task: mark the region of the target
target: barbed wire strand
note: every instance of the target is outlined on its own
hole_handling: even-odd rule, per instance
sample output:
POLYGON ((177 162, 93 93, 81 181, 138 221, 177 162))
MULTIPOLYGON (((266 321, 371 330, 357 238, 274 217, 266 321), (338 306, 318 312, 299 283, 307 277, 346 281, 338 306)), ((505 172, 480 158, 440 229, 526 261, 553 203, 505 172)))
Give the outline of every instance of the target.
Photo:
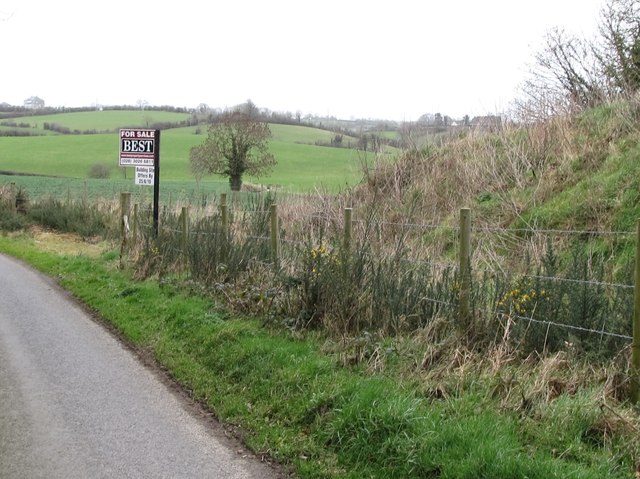
POLYGON ((304 247, 308 246, 308 244, 303 241, 299 241, 286 239, 280 238, 279 242, 297 246, 304 247))
POLYGON ((263 241, 270 241, 271 238, 269 237, 264 237, 248 235, 246 238, 251 239, 263 241))
MULTIPOLYGON (((580 284, 625 289, 634 289, 633 285, 617 283, 602 282, 593 280, 582 280, 570 278, 553 277, 538 275, 528 275, 520 275, 519 277, 559 282, 563 282, 575 284, 580 284)), ((484 269, 476 269, 475 271, 486 274, 498 276, 506 277, 509 275, 503 271, 484 269)))
POLYGON ((561 323, 558 323, 551 321, 535 319, 535 318, 516 315, 511 315, 504 313, 496 313, 499 315, 505 316, 508 318, 523 320, 534 323, 543 324, 543 325, 559 327, 566 329, 570 329, 592 334, 597 334, 603 336, 609 336, 629 340, 633 340, 633 337, 616 333, 591 329, 578 326, 561 323))
POLYGON ((526 233, 549 234, 585 235, 597 236, 602 235, 634 235, 637 233, 633 231, 617 231, 595 230, 573 230, 551 229, 520 228, 509 229, 507 228, 476 227, 472 231, 499 233, 526 233))
MULTIPOLYGON (((523 228, 510 228, 488 227, 479 226, 473 227, 473 231, 479 232, 500 233, 511 233, 554 234, 604 236, 605 235, 617 235, 626 236, 635 235, 636 231, 596 230, 578 230, 523 228)), ((382 221, 373 221, 374 225, 379 226, 393 226, 423 229, 437 229, 458 231, 460 227, 451 225, 435 224, 409 223, 382 221)), ((268 210, 258 209, 253 210, 243 209, 230 209, 230 213, 238 214, 243 213, 252 214, 263 213, 267 216, 270 212, 268 210)), ((326 220, 337 219, 328 214, 325 215, 313 214, 306 217, 310 219, 317 219, 326 220)), ((354 219, 353 223, 367 223, 370 221, 354 219)), ((141 211, 151 211, 145 208, 141 211)))
POLYGON ((433 298, 424 297, 420 299, 422 300, 438 304, 451 307, 453 308, 457 308, 459 306, 445 301, 433 299, 433 298))
POLYGON ((459 266, 455 263, 435 262, 431 261, 427 261, 415 259, 408 259, 402 261, 408 264, 420 264, 428 266, 446 269, 447 268, 451 268, 455 269, 459 266))
POLYGON ((614 283, 602 282, 591 280, 582 280, 567 278, 551 277, 535 275, 523 275, 523 277, 535 279, 547 280, 559 282, 564 282, 578 284, 583 284, 595 286, 611 287, 623 289, 634 289, 633 285, 614 283))
MULTIPOLYGON (((455 226, 441 225, 433 225, 423 224, 405 223, 383 222, 374 222, 374 226, 393 226, 413 228, 420 229, 430 229, 434 230, 438 229, 447 230, 451 230, 456 231, 460 228, 455 226)), ((360 224, 366 224, 370 222, 364 220, 352 220, 353 223, 360 224)))

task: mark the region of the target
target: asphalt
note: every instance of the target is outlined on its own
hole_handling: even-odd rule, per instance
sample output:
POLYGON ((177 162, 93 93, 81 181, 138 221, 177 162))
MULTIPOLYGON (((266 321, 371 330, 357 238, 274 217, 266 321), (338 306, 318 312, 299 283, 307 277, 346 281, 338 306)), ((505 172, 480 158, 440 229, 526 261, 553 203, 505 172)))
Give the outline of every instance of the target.
POLYGON ((229 479, 282 477, 276 470, 245 451, 236 441, 225 436, 223 428, 204 419, 195 406, 128 348, 67 295, 51 280, 10 258, 0 255, 0 478, 222 478, 229 479))

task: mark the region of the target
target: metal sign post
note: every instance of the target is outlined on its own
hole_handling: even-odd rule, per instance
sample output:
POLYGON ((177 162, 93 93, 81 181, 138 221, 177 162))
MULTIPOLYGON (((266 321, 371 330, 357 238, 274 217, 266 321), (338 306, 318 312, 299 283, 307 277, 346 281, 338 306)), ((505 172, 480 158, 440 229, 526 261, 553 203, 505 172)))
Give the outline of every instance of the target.
POLYGON ((159 193, 160 171, 160 130, 155 129, 119 129, 120 137, 119 166, 153 167, 154 175, 153 181, 154 189, 153 220, 153 227, 155 236, 158 237, 159 227, 159 193))
POLYGON ((160 158, 159 154, 160 150, 160 130, 155 130, 156 138, 156 146, 154 154, 154 194, 153 217, 153 223, 154 233, 156 238, 158 237, 159 229, 159 194, 160 172, 160 158))

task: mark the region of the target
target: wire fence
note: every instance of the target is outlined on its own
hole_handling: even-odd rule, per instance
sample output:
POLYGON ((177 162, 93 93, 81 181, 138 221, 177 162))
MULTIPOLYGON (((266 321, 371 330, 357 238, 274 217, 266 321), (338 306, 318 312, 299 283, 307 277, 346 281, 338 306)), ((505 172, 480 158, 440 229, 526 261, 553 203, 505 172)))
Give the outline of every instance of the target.
MULTIPOLYGON (((280 205, 276 211, 275 232, 272 219, 273 212, 267 196, 249 196, 226 203, 225 194, 216 196, 207 206, 181 207, 189 216, 183 224, 169 202, 162 207, 161 232, 167 244, 163 251, 174 258, 187 257, 192 246, 212 239, 213 231, 207 221, 214 216, 233 238, 233 247, 244 242, 255 244, 246 250, 258 256, 242 260, 256 264, 285 265, 293 277, 310 265, 312 272, 338 257, 348 244, 351 256, 370 261, 363 269, 386 268, 388 278, 376 278, 375 292, 359 292, 360 296, 398 295, 386 301, 395 304, 368 308, 384 315, 424 319, 413 323, 424 326, 428 315, 448 314, 459 319, 463 305, 461 299, 468 295, 471 315, 493 318, 496 326, 507 317, 523 326, 523 335, 543 337, 543 347, 556 335, 556 343, 575 342, 575 335, 631 342, 635 286, 633 268, 636 232, 619 230, 541 228, 533 227, 505 228, 477 221, 471 228, 469 258, 461 258, 460 247, 465 230, 453 220, 436 224, 386 217, 367 208, 351 209, 348 217, 345 208, 318 207, 314 210, 300 209, 298 203, 280 205), (470 269, 469 284, 465 285, 465 261, 470 269), (408 286, 405 277, 422 284, 408 286), (553 335, 550 330, 565 331, 553 335)), ((126 231, 149 236, 153 233, 152 211, 147 201, 143 201, 133 222, 128 214, 126 231)), ((371 285, 374 279, 362 277, 351 280, 371 285)), ((316 284, 320 281, 313 273, 306 281, 316 284)), ((617 349, 620 344, 608 344, 617 349)), ((384 302, 376 297, 371 301, 384 302)))
POLYGON ((503 338, 508 334, 513 343, 527 351, 558 350, 568 344, 601 354, 616 354, 633 341, 633 330, 637 233, 632 231, 595 229, 519 227, 511 229, 493 225, 479 218, 466 224, 462 217, 427 224, 364 206, 355 209, 320 198, 316 203, 291 197, 275 206, 270 195, 227 199, 222 193, 205 206, 162 204, 157 234, 149 202, 137 203, 125 213, 121 204, 123 243, 136 244, 144 268, 165 271, 178 267, 183 273, 212 286, 256 281, 257 299, 279 292, 267 303, 300 325, 328 326, 338 334, 358 334, 362 331, 398 332, 421 329, 442 317, 458 329, 479 331, 484 337, 503 338))
MULTIPOLYGON (((270 195, 254 196, 248 195, 228 202, 224 193, 204 203, 180 205, 167 202, 162 207, 159 232, 155 233, 152 210, 145 199, 121 219, 124 244, 136 244, 148 266, 165 269, 178 265, 194 277, 215 285, 236 281, 250 273, 259 284, 253 287, 279 291, 282 314, 293 316, 299 325, 328 325, 341 335, 370 330, 397 331, 427 327, 436 318, 446 318, 457 327, 501 339, 507 332, 514 343, 528 350, 556 350, 570 344, 600 354, 614 355, 629 345, 640 332, 640 313, 636 294, 638 231, 524 227, 506 228, 482 222, 482 218, 465 223, 462 215, 435 223, 423 223, 363 206, 355 209, 320 199, 310 205, 293 197, 275 206, 270 195), (335 325, 325 318, 335 318, 335 325)), ((271 298, 269 308, 278 300, 271 298)))
MULTIPOLYGON (((350 254, 375 256, 379 262, 398 263, 395 267, 388 266, 392 278, 376 279, 388 289, 398 288, 404 276, 411 275, 412 280, 426 283, 427 287, 413 286, 418 298, 403 297, 392 301, 412 303, 413 311, 397 305, 399 313, 389 310, 391 316, 413 316, 426 313, 460 316, 464 262, 468 260, 470 268, 469 305, 473 315, 496 319, 497 326, 507 318, 515 324, 522 324, 522 338, 538 336, 531 348, 538 348, 542 337, 543 347, 579 341, 588 342, 587 336, 593 336, 602 346, 603 338, 617 341, 603 346, 618 349, 631 340, 634 286, 631 261, 625 262, 623 252, 635 245, 636 233, 632 231, 616 231, 540 228, 507 228, 479 225, 472 228, 471 253, 468 259, 460 258, 459 246, 463 229, 457 224, 424 224, 417 222, 380 219, 367 211, 355 211, 354 218, 335 212, 285 214, 276 218, 274 232, 271 205, 255 204, 245 207, 226 204, 222 198, 229 229, 237 241, 259 242, 264 248, 278 249, 253 260, 258 264, 283 262, 289 265, 312 263, 316 269, 343 250, 348 240, 351 245, 350 254), (549 330, 566 331, 552 334, 549 330), (318 259, 320 253, 327 257, 318 259)), ((184 253, 188 243, 199 242, 212 233, 198 225, 199 218, 185 231, 176 219, 173 227, 168 219, 163 229, 182 245, 173 249, 174 253, 184 253)), ((222 216, 219 208, 211 214, 222 216)))

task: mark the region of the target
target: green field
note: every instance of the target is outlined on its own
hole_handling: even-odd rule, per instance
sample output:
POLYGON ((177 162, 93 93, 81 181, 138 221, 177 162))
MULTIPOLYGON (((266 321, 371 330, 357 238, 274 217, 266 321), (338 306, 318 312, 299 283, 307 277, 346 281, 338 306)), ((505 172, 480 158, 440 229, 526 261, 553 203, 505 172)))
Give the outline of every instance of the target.
MULTIPOLYGON (((363 153, 354 149, 319 146, 315 143, 328 144, 335 133, 301 126, 275 125, 271 126, 273 135, 270 148, 278 163, 269 176, 259 178, 245 177, 245 183, 274 186, 287 191, 308 191, 319 188, 331 191, 337 191, 361 181, 361 164, 366 158, 363 153)), ((87 135, 52 135, 33 137, 0 137, 0 171, 5 171, 81 179, 87 178, 91 167, 98 163, 105 165, 110 168, 110 179, 124 179, 125 175, 133 182, 133 168, 126 172, 118 166, 118 137, 116 133, 87 135)), ((206 125, 164 130, 161 137, 161 180, 196 183, 190 171, 189 158, 189 149, 205 140, 206 125)), ((45 121, 54 122, 70 128, 92 129, 117 128, 121 126, 137 126, 131 122, 137 118, 139 126, 145 126, 145 114, 153 115, 153 121, 174 121, 185 118, 185 114, 156 115, 164 112, 135 112, 104 111, 29 117, 32 124, 41 124, 45 121)), ((225 183, 224 177, 212 177, 204 182, 225 183)), ((18 123, 27 121, 26 117, 14 119, 18 123)), ((355 144, 357 139, 344 139, 355 144)))
MULTIPOLYGON (((95 179, 57 178, 36 176, 0 175, 0 186, 12 183, 26 190, 30 199, 47 198, 54 198, 62 200, 116 200, 121 192, 130 192, 134 202, 142 204, 151 204, 153 200, 153 188, 149 186, 135 186, 130 174, 127 179, 119 178, 104 180, 95 179)), ((186 204, 204 205, 211 202, 214 197, 220 193, 229 191, 228 184, 225 180, 220 179, 201 181, 199 185, 194 180, 189 181, 169 180, 161 182, 160 191, 160 199, 162 204, 186 204)))
POLYGON ((44 123, 53 123, 74 130, 84 131, 91 130, 104 131, 113 130, 124 127, 131 127, 135 126, 146 127, 155 123, 166 122, 177 122, 188 120, 191 116, 190 114, 151 110, 109 110, 105 111, 91 111, 27 116, 2 120, 22 124, 30 124, 33 133, 44 133, 44 123))

